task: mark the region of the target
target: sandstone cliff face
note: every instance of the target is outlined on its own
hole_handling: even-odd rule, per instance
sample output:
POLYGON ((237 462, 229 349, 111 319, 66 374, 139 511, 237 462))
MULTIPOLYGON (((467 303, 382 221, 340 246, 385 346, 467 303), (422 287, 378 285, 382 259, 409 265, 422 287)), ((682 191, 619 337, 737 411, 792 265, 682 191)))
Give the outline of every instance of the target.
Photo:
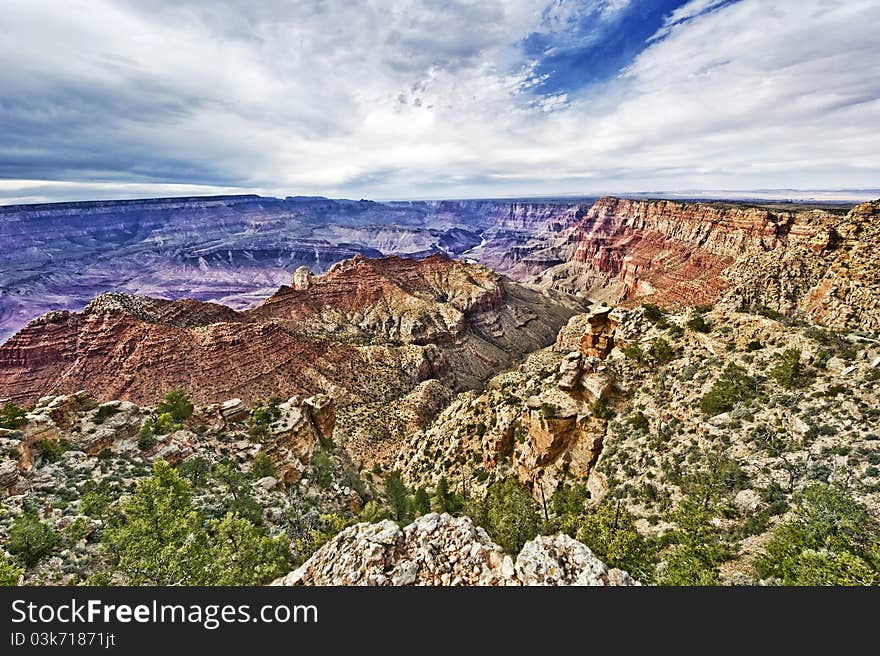
POLYGON ((388 520, 375 524, 358 524, 345 530, 320 549, 298 569, 273 583, 280 586, 327 585, 401 586, 408 585, 477 585, 484 586, 507 585, 582 586, 639 585, 628 573, 607 567, 584 545, 565 535, 537 538, 525 544, 515 560, 492 541, 483 529, 474 525, 470 518, 435 513, 423 516, 404 528, 388 520))
POLYGON ((552 248, 565 261, 538 275, 543 284, 572 292, 581 291, 594 297, 621 300, 644 299, 671 308, 723 302, 728 309, 756 309, 763 307, 808 318, 824 325, 875 330, 879 327, 876 309, 880 300, 880 286, 872 272, 880 262, 871 245, 876 238, 877 202, 856 206, 845 218, 820 210, 786 212, 754 207, 659 201, 638 201, 606 197, 600 199, 555 241, 552 248))
POLYGON ((559 293, 537 291, 508 281, 482 267, 435 256, 421 260, 357 258, 338 264, 325 275, 309 278, 301 271, 299 289, 283 287, 261 307, 239 312, 221 305, 190 300, 171 301, 108 293, 89 304, 82 313, 52 312, 32 322, 0 348, 0 395, 24 403, 49 393, 58 394, 89 388, 101 399, 120 399, 149 402, 175 386, 188 390, 196 402, 219 402, 234 397, 247 401, 272 395, 286 397, 327 392, 344 403, 385 400, 405 394, 421 381, 437 377, 458 388, 474 385, 530 350, 552 342, 559 327, 579 309, 579 304, 559 293))
POLYGON ((480 496, 487 485, 514 475, 540 500, 551 495, 563 481, 573 478, 589 480, 603 447, 608 422, 602 407, 617 395, 614 369, 597 356, 592 344, 597 340, 613 344, 613 335, 618 333, 617 322, 610 319, 610 308, 596 308, 590 313, 573 317, 561 331, 554 348, 533 353, 514 370, 502 373, 491 379, 482 393, 468 392, 459 395, 428 425, 410 434, 393 455, 393 463, 413 485, 430 487, 443 477, 469 494, 480 496), (586 334, 595 340, 584 340, 586 334))

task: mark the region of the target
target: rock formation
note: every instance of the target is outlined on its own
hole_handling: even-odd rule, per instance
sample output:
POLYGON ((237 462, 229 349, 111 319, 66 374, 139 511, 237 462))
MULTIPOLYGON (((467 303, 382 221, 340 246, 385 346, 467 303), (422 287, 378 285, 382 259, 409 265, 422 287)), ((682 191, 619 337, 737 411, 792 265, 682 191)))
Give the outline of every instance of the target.
POLYGON ((321 548, 298 569, 273 583, 280 586, 327 585, 403 586, 410 585, 509 585, 581 586, 638 585, 628 573, 607 567, 584 545, 567 536, 539 537, 527 543, 514 559, 493 542, 482 528, 475 526, 470 518, 435 513, 423 516, 403 529, 393 522, 386 520, 376 524, 361 523, 346 529, 321 548))
POLYGON ((730 309, 756 310, 765 307, 836 328, 846 327, 874 331, 880 328, 880 286, 876 277, 878 255, 872 245, 877 237, 878 202, 861 204, 844 216, 821 210, 784 211, 741 205, 630 200, 606 197, 599 199, 554 241, 548 243, 563 261, 536 276, 546 285, 612 300, 645 299, 670 309, 720 302, 730 309))
POLYGON ((342 402, 386 400, 404 394, 424 379, 438 378, 460 388, 472 387, 532 349, 552 342, 560 326, 579 310, 580 304, 562 294, 531 289, 505 279, 483 267, 437 256, 416 260, 393 257, 375 260, 358 257, 338 264, 303 289, 283 287, 258 308, 242 311, 189 299, 171 301, 119 294, 103 294, 79 313, 53 312, 33 321, 0 348, 0 396, 26 403, 46 394, 72 393, 87 386, 101 400, 117 398, 149 403, 171 388, 184 387, 197 402, 221 402, 234 397, 249 401, 259 398, 329 393, 342 402))

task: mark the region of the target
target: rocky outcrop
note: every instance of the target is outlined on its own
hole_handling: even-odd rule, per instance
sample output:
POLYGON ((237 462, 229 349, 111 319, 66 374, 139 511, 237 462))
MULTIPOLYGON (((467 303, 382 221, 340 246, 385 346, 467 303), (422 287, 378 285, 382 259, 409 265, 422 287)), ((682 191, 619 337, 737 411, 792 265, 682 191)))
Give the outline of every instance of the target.
POLYGON ((258 308, 242 311, 189 299, 174 301, 106 293, 89 304, 82 313, 50 313, 34 321, 0 348, 0 395, 24 404, 45 394, 67 394, 87 386, 100 399, 120 399, 149 403, 171 388, 187 389, 196 403, 220 402, 236 397, 246 402, 272 395, 284 397, 328 393, 343 403, 384 400, 403 395, 423 380, 437 378, 460 388, 475 386, 523 354, 553 341, 560 326, 580 308, 580 303, 559 293, 539 291, 512 282, 482 267, 435 256, 419 260, 394 257, 374 260, 359 257, 335 265, 328 273, 312 278, 306 290, 285 286, 258 308))
POLYGON ((515 560, 492 541, 483 529, 474 525, 470 518, 435 513, 424 516, 402 529, 393 522, 386 520, 377 524, 358 524, 346 529, 321 548, 298 569, 273 583, 280 586, 329 585, 401 586, 414 585, 510 585, 597 586, 620 585, 639 585, 625 572, 608 568, 584 545, 564 535, 537 538, 526 544, 515 560))
POLYGON ((729 309, 756 310, 765 307, 836 328, 846 327, 874 331, 879 328, 880 286, 876 277, 878 257, 872 245, 877 237, 878 201, 857 206, 844 217, 821 210, 786 211, 741 205, 632 200, 604 197, 596 202, 555 240, 547 241, 563 262, 537 275, 542 284, 615 301, 645 299, 671 309, 720 302, 729 309))

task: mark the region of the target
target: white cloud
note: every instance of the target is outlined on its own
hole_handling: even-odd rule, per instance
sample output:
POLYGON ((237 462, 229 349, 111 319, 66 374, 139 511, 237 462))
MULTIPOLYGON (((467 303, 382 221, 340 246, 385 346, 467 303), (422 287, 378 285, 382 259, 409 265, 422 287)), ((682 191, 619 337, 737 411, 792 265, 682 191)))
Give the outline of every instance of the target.
MULTIPOLYGON (((136 186, 147 194, 179 182, 200 189, 254 189, 277 194, 297 193, 377 197, 496 195, 607 190, 761 187, 854 187, 876 185, 880 168, 880 72, 878 68, 880 8, 874 1, 791 0, 777 3, 749 0, 701 13, 718 2, 695 0, 672 15, 662 33, 619 78, 582 92, 534 96, 534 63, 525 59, 519 43, 529 34, 572 19, 575 3, 517 0, 500 1, 374 0, 367 2, 223 2, 8 0, 4 5, 5 38, 0 41, 0 84, 6 93, 0 114, 13 129, 0 136, 0 175, 9 178, 85 181, 83 191, 109 194, 114 181, 136 186)), ((10 181, 0 191, 5 198, 59 197, 65 188, 10 181)), ((621 12, 629 1, 586 4, 579 9, 621 12)))

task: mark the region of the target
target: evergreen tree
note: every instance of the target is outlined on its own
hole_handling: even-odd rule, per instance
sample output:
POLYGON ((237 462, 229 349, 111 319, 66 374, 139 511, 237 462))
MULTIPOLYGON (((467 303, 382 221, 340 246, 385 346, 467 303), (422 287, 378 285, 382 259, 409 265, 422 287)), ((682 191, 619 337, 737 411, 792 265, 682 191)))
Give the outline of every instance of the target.
POLYGON ((7 546, 8 551, 27 567, 31 567, 50 554, 59 546, 60 537, 54 529, 41 521, 34 514, 24 514, 16 519, 10 528, 7 546))
POLYGON ((205 574, 206 581, 211 585, 259 585, 267 583, 287 573, 291 569, 290 546, 287 536, 270 537, 249 521, 233 513, 228 513, 221 519, 212 521, 209 526, 210 544, 208 555, 208 564, 205 574))
POLYGON ((208 559, 207 539, 201 514, 192 506, 190 484, 163 460, 157 460, 154 464, 152 477, 139 482, 133 495, 119 505, 119 517, 118 524, 105 530, 102 542, 105 552, 114 559, 110 570, 121 575, 129 585, 166 585, 197 584, 203 581, 208 559))
POLYGON ((409 503, 408 501, 409 491, 402 479, 400 470, 394 470, 389 475, 385 482, 385 495, 393 513, 394 519, 399 522, 403 522, 407 520, 409 513, 409 503))

